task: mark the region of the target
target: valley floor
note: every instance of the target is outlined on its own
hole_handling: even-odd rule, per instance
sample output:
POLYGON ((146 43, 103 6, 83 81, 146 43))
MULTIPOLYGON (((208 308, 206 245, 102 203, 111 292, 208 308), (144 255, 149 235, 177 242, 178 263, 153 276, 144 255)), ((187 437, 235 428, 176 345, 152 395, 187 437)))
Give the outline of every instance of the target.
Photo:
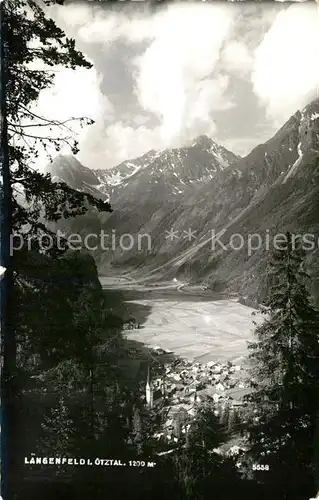
POLYGON ((204 290, 190 290, 186 294, 183 284, 179 282, 161 283, 149 286, 138 282, 130 282, 124 278, 100 278, 102 286, 108 289, 124 289, 130 291, 130 299, 134 290, 138 293, 136 299, 126 301, 132 308, 134 316, 134 305, 147 307, 150 311, 140 328, 127 331, 128 338, 140 342, 152 348, 159 347, 172 352, 182 358, 195 362, 206 363, 210 361, 227 362, 225 361, 240 362, 247 354, 247 341, 252 340, 253 325, 252 308, 240 304, 235 299, 223 298, 209 300, 204 290))
POLYGON ((149 300, 138 300, 129 302, 151 307, 151 311, 145 322, 140 329, 129 330, 128 337, 151 347, 160 347, 172 352, 180 357, 193 361, 204 363, 211 361, 223 362, 228 361, 239 362, 247 355, 247 341, 252 339, 253 326, 252 321, 252 315, 253 309, 242 305, 233 300, 222 300, 207 302, 189 301, 174 301, 162 299, 151 299, 149 300))

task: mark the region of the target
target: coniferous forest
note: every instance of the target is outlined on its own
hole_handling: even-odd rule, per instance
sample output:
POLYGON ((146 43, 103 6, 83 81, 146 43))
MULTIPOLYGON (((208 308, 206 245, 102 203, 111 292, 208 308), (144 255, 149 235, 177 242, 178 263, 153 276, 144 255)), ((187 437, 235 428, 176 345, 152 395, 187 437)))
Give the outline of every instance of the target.
MULTIPOLYGON (((54 71, 32 69, 31 62, 40 61, 49 68, 58 65, 74 69, 81 67, 90 71, 90 64, 54 22, 46 17, 39 0, 5 0, 1 3, 2 127, 2 215, 1 238, 2 265, 7 269, 1 282, 2 383, 1 405, 2 497, 6 500, 52 499, 164 498, 192 500, 256 498, 308 500, 319 490, 319 314, 311 294, 304 254, 300 246, 293 245, 289 233, 287 247, 269 256, 264 297, 258 313, 265 318, 255 326, 255 340, 249 347, 247 378, 250 390, 238 415, 217 415, 213 402, 209 401, 199 409, 185 434, 181 435, 173 447, 153 437, 161 427, 161 413, 145 405, 145 383, 148 367, 156 374, 164 371, 161 362, 154 363, 148 352, 124 338, 123 317, 114 310, 112 299, 101 289, 96 264, 90 254, 58 245, 50 224, 84 214, 91 206, 101 213, 113 211, 109 204, 83 192, 75 191, 62 182, 53 184, 49 174, 43 175, 32 167, 39 150, 46 150, 48 157, 67 143, 75 154, 79 146, 70 135, 68 123, 52 121, 48 117, 35 115, 31 110, 41 91, 51 86, 54 80, 54 71), (26 462, 33 457, 51 457, 112 458, 128 463, 136 461, 157 462, 155 467, 97 467, 42 464, 36 468, 26 462), (215 451, 233 438, 245 443, 245 451, 233 457, 220 454, 215 451), (46 253, 39 247, 39 238, 49 237, 55 242, 46 253), (9 245, 13 235, 25 243, 10 256, 9 245), (42 135, 32 135, 30 124, 37 125, 42 135), (56 137, 46 136, 44 130, 56 131, 56 137), (255 465, 267 464, 267 473, 255 465), (18 197, 24 192, 24 202, 18 197)), ((82 117, 82 126, 91 126, 90 117, 82 117)), ((52 4, 55 0, 45 0, 43 6, 52 4)))

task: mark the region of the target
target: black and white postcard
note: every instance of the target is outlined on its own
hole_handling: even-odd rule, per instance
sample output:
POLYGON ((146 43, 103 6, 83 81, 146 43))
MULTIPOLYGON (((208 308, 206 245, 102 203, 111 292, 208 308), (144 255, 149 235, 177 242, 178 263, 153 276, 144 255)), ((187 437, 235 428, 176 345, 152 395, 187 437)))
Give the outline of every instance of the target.
POLYGON ((107 500, 111 499, 236 500, 314 500, 319 490, 319 9, 317 2, 176 1, 2 0, 1 7, 1 283, 2 388, 1 393, 1 493, 3 500, 107 500))

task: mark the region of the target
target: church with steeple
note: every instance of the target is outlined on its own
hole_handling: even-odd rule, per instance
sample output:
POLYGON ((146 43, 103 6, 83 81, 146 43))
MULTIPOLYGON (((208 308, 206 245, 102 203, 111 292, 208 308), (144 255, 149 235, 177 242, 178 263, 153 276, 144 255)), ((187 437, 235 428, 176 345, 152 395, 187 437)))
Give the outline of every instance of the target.
POLYGON ((151 409, 153 408, 153 404, 154 392, 153 384, 151 378, 150 370, 150 366, 148 364, 148 369, 146 385, 146 403, 148 408, 151 409))

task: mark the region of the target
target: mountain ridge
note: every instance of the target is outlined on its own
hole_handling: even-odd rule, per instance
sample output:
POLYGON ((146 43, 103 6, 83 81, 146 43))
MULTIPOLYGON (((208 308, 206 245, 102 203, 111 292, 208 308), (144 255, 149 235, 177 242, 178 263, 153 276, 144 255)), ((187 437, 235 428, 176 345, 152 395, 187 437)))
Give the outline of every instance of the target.
POLYGON ((158 184, 160 175, 166 173, 169 179, 166 184, 170 183, 173 187, 172 191, 174 195, 182 194, 184 190, 182 186, 200 182, 212 177, 213 173, 228 166, 238 160, 238 156, 219 145, 207 136, 200 136, 194 140, 192 146, 187 146, 179 148, 156 150, 151 150, 139 157, 125 161, 117 166, 107 170, 95 170, 94 172, 101 182, 109 185, 110 196, 118 197, 123 188, 127 187, 129 181, 132 190, 132 184, 137 178, 139 183, 144 170, 148 168, 148 174, 154 177, 154 183, 158 184), (179 178, 180 185, 177 185, 172 176, 179 178))
MULTIPOLYGON (((227 235, 235 230, 246 234, 267 227, 281 229, 319 230, 317 223, 309 224, 315 218, 313 210, 319 196, 313 180, 317 178, 317 164, 319 153, 319 98, 300 111, 296 112, 268 141, 257 146, 245 157, 238 157, 205 136, 199 136, 191 145, 184 148, 158 151, 153 150, 132 161, 125 162, 114 168, 128 174, 122 176, 121 182, 110 186, 100 172, 94 171, 95 178, 109 190, 113 213, 101 216, 94 226, 107 231, 115 230, 118 234, 129 233, 135 240, 141 232, 151 235, 152 247, 148 248, 124 250, 118 247, 109 251, 96 250, 95 254, 101 274, 107 274, 115 269, 124 269, 134 277, 143 277, 153 280, 178 276, 188 280, 200 281, 213 288, 238 291, 243 295, 253 296, 261 288, 256 279, 257 271, 262 272, 266 256, 259 251, 249 257, 242 252, 230 253, 218 251, 212 252, 209 248, 210 230, 225 231, 227 235), (173 228, 180 236, 170 241, 166 233, 173 228), (196 231, 195 237, 187 240, 187 231, 196 231), (295 214, 295 220, 291 220, 290 213, 295 214), (301 211, 305 207, 306 217, 301 211)), ((80 230, 84 232, 90 228, 82 225, 80 230)))

